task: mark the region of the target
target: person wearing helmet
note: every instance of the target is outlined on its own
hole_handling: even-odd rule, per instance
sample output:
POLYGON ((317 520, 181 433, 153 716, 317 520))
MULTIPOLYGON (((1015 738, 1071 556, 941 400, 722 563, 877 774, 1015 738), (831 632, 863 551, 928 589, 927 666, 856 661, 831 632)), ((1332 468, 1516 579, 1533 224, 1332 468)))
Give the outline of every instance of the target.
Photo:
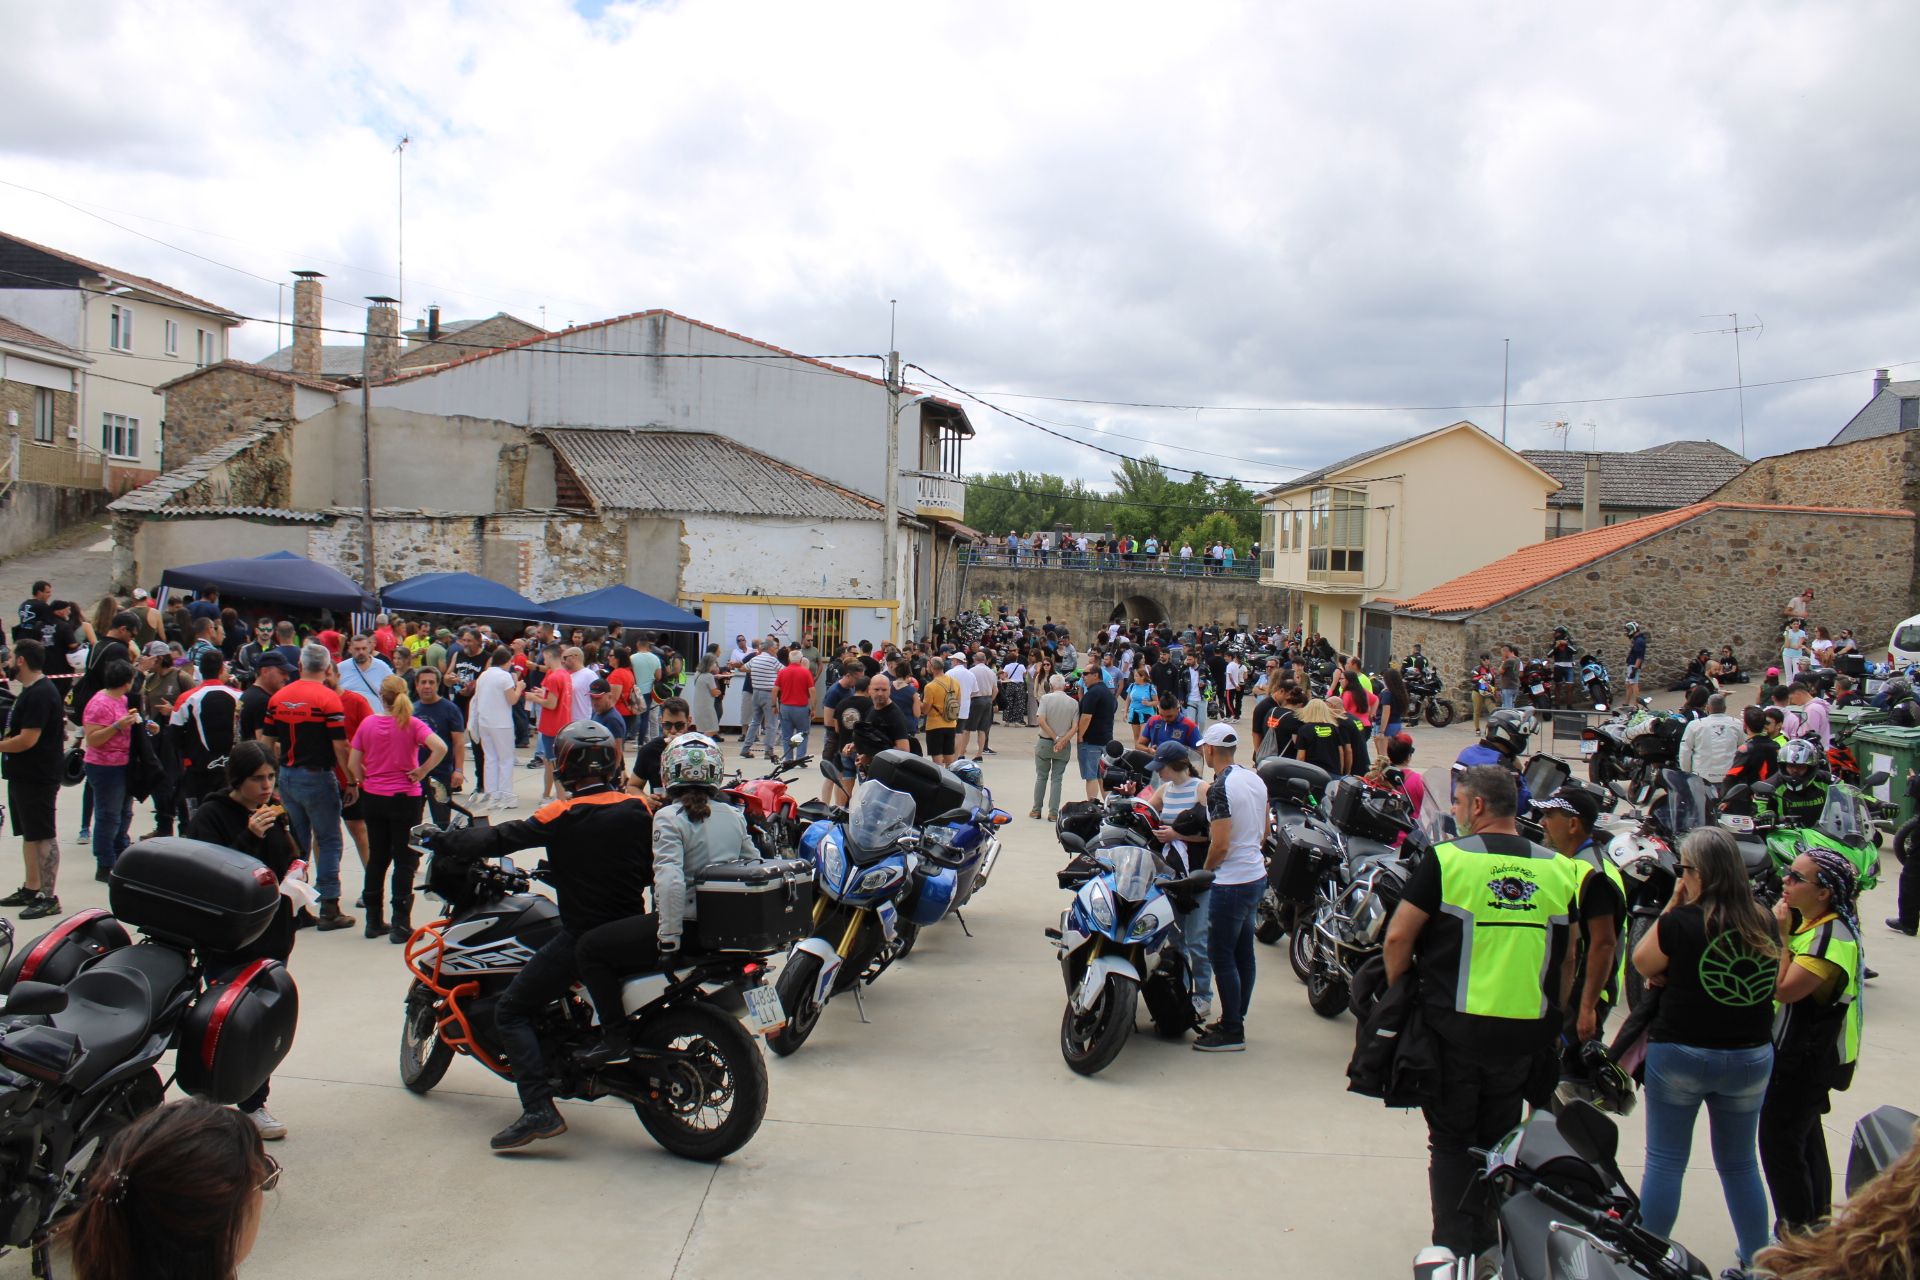
POLYGON ((1637 622, 1630 621, 1625 624, 1625 633, 1629 641, 1629 651, 1626 666, 1627 693, 1629 704, 1637 704, 1641 694, 1640 676, 1647 649, 1647 636, 1637 622))
POLYGON ((578 1055, 582 1064, 594 1068, 625 1057, 631 1052, 630 1030, 623 1013, 622 985, 629 976, 655 970, 680 951, 685 923, 695 917, 696 899, 689 889, 701 869, 718 862, 761 858, 741 810, 732 804, 713 804, 724 774, 720 745, 701 733, 682 733, 662 753, 659 767, 668 803, 653 815, 651 829, 652 877, 657 915, 636 912, 599 926, 580 938, 575 949, 576 967, 601 1019, 602 1041, 578 1055))
POLYGON ((1520 805, 1525 806, 1531 804, 1531 796, 1519 766, 1519 757, 1526 750, 1532 727, 1530 714, 1516 709, 1504 709, 1490 714, 1482 740, 1461 751, 1452 769, 1454 780, 1466 769, 1482 765, 1498 765, 1514 772, 1520 805))
POLYGON ((544 847, 560 916, 560 929, 526 964, 503 994, 496 1011, 497 1029, 512 1065, 523 1114, 490 1140, 494 1151, 509 1150, 566 1132, 567 1124, 556 1108, 533 1019, 537 1012, 564 994, 578 979, 576 945, 581 937, 602 925, 641 914, 652 875, 646 852, 653 845, 653 817, 645 800, 621 791, 620 745, 606 727, 587 719, 568 724, 553 740, 553 771, 564 796, 540 807, 531 817, 492 826, 472 826, 439 836, 435 850, 493 858, 527 848, 544 847))
POLYGON ((1559 626, 1554 629, 1548 660, 1554 674, 1555 688, 1555 706, 1573 706, 1578 700, 1576 692, 1577 651, 1566 626, 1559 626))
POLYGON ((1771 799, 1771 808, 1778 821, 1785 825, 1811 826, 1817 822, 1825 806, 1829 783, 1821 767, 1825 759, 1817 743, 1807 738, 1793 738, 1781 748, 1779 754, 1779 773, 1775 792, 1771 799))

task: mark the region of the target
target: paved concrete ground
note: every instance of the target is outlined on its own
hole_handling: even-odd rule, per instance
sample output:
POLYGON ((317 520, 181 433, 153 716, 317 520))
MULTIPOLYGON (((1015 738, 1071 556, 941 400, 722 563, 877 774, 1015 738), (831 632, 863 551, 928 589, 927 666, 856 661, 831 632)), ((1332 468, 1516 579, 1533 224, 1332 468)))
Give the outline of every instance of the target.
MULTIPOLYGON (((836 1002, 799 1056, 771 1062, 772 1099, 764 1126, 748 1148, 716 1168, 661 1153, 624 1105, 564 1104, 571 1132, 512 1158, 490 1155, 485 1139, 515 1114, 510 1088, 470 1062, 457 1062, 434 1094, 417 1098, 400 1087, 396 1066, 404 971, 397 948, 350 933, 302 934, 293 962, 305 1006, 296 1046, 275 1081, 272 1106, 293 1131, 274 1153, 286 1167, 248 1276, 524 1276, 537 1267, 572 1276, 695 1277, 1048 1274, 1400 1276, 1427 1235, 1424 1130, 1420 1118, 1344 1093, 1354 1022, 1314 1016, 1279 950, 1263 948, 1246 1054, 1207 1056, 1140 1034, 1104 1075, 1085 1080, 1066 1069, 1056 1044, 1064 991, 1043 930, 1065 902, 1053 876, 1062 859, 1045 826, 1025 819, 1031 792, 1030 733, 997 728, 985 778, 1015 814, 996 875, 968 915, 975 938, 944 924, 869 992, 870 1025, 860 1024, 851 1001, 836 1002)), ((1854 1090, 1839 1096, 1828 1136, 1839 1164, 1853 1118, 1886 1101, 1912 1106, 1920 945, 1885 932, 1892 888, 1882 887, 1863 910, 1876 967, 1865 1058, 1854 1090)), ((1717 1267, 1731 1260, 1731 1238, 1701 1124, 1678 1234, 1717 1267)), ((67 849, 66 909, 105 904, 84 850, 67 849)), ((1424 766, 1448 762, 1468 736, 1456 729, 1422 734, 1424 766)), ((1621 1147, 1634 1177, 1643 1141, 1639 1118, 1624 1121, 1621 1147)), ((79 791, 63 793, 62 831, 74 831, 79 791)), ((537 774, 519 771, 520 797, 538 794, 537 774)), ((0 1277, 26 1275, 18 1258, 0 1261, 0 1277)), ((16 845, 0 840, 0 865, 16 845)))

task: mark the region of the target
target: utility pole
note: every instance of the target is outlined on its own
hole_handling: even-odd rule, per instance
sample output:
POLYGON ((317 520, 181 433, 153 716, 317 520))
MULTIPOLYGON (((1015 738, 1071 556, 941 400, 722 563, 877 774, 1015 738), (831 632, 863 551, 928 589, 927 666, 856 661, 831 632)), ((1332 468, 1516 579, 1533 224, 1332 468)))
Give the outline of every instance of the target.
POLYGON ((377 574, 375 562, 374 510, 372 489, 370 400, 372 335, 371 328, 372 309, 368 310, 369 317, 363 337, 362 400, 362 512, 363 520, 362 543, 364 586, 369 595, 377 595, 377 574))
MULTIPOLYGON (((1744 413, 1744 381, 1740 337, 1741 333, 1753 331, 1764 332, 1764 323, 1756 319, 1755 323, 1743 326, 1740 322, 1738 313, 1725 313, 1725 317, 1730 321, 1730 327, 1705 331, 1696 331, 1696 335, 1705 334, 1732 335, 1736 360, 1736 387, 1739 413, 1740 453, 1744 458, 1746 449, 1744 413)), ((1720 318, 1718 314, 1701 318, 1720 318)))
POLYGON ((1510 338, 1504 338, 1503 343, 1503 388, 1501 414, 1501 428, 1500 439, 1504 445, 1507 441, 1508 390, 1510 367, 1510 338))
POLYGON ((901 612, 897 588, 896 556, 897 552, 898 422, 900 410, 901 363, 898 351, 889 351, 886 368, 887 414, 885 445, 885 471, 883 483, 883 565, 882 598, 893 601, 892 631, 896 641, 900 635, 901 612))

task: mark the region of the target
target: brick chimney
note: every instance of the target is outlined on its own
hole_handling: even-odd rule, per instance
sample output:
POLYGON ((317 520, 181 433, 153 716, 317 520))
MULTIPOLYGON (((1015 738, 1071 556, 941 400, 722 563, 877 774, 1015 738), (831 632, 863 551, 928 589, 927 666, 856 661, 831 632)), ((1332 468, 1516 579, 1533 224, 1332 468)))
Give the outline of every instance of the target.
POLYGON ((1584 459, 1583 491, 1582 506, 1583 517, 1582 528, 1588 530, 1601 527, 1603 518, 1600 507, 1600 473, 1601 459, 1598 453, 1587 453, 1584 459))
POLYGON ((293 373, 314 378, 322 377, 322 331, 323 317, 321 281, 323 274, 312 271, 294 271, 293 336, 291 367, 293 373))
POLYGON ((1890 370, 1882 368, 1875 371, 1872 387, 1872 397, 1877 398, 1879 394, 1888 387, 1890 379, 1890 370))
POLYGON ((398 364, 400 348, 398 301, 390 297, 371 296, 367 299, 372 304, 367 311, 367 355, 368 375, 372 383, 379 383, 393 376, 398 364))

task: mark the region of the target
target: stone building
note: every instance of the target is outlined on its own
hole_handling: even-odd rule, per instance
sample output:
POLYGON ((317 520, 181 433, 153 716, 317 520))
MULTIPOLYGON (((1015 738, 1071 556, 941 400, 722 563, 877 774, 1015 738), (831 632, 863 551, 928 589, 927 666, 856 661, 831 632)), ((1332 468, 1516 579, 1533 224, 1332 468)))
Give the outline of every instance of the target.
POLYGON ((442 321, 436 306, 430 307, 426 322, 404 333, 408 341, 399 359, 399 367, 408 369, 449 362, 480 350, 497 350, 544 335, 545 330, 502 311, 484 319, 442 321))
POLYGON ((1561 488, 1548 496, 1545 536, 1551 538, 1586 530, 1597 515, 1597 524, 1610 525, 1660 511, 1673 510, 1702 500, 1749 465, 1743 456, 1712 441, 1682 439, 1635 451, 1590 452, 1555 450, 1523 450, 1522 457, 1560 482, 1561 488), (1590 471, 1598 474, 1597 506, 1587 511, 1585 484, 1590 471))
MULTIPOLYGON (((9 438, 9 452, 17 451, 21 472, 8 478, 19 480, 30 470, 39 471, 51 467, 76 472, 87 465, 78 455, 80 385, 91 359, 78 349, 0 317, 0 419, 9 438)), ((99 480, 99 468, 90 468, 96 484, 99 480)))
POLYGON ((1732 645, 1743 663, 1762 669, 1777 651, 1782 603, 1801 588, 1817 584, 1820 621, 1852 628, 1872 645, 1911 611, 1909 587, 1914 565, 1914 516, 1909 509, 1792 505, 1714 500, 1536 544, 1397 603, 1392 614, 1392 650, 1397 656, 1421 643, 1451 683, 1481 653, 1511 642, 1527 657, 1544 654, 1555 626, 1568 626, 1577 643, 1598 653, 1618 675, 1625 653, 1624 622, 1639 621, 1650 640, 1644 684, 1651 689, 1674 681, 1698 649, 1732 645))
POLYGON ((163 469, 171 470, 186 463, 218 445, 269 423, 290 423, 331 408, 345 384, 265 368, 245 362, 227 360, 182 376, 155 388, 166 396, 166 428, 163 469))

